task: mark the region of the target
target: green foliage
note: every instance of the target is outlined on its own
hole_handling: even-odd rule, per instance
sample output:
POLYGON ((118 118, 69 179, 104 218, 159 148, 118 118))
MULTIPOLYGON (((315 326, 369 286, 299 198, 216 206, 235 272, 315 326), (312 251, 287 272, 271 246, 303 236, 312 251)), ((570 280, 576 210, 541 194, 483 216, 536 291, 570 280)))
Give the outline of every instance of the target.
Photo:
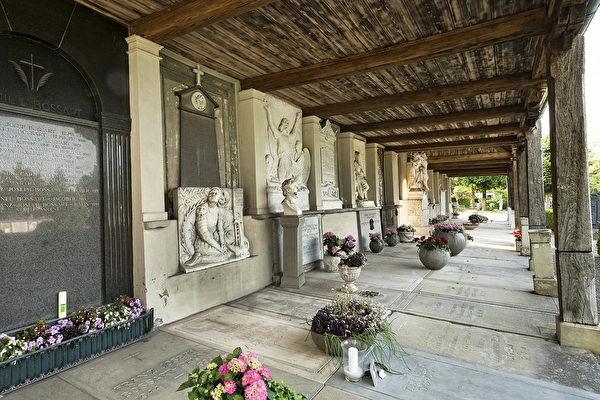
POLYGON ((462 205, 466 207, 470 207, 471 203, 471 198, 469 197, 459 200, 458 203, 460 205, 462 205))
POLYGON ((549 136, 542 137, 542 161, 543 173, 544 193, 548 194, 552 192, 552 187, 551 164, 550 139, 549 136))
POLYGON ((588 150, 588 168, 590 189, 590 193, 600 192, 600 142, 594 142, 588 150))
POLYGON ((554 224, 553 209, 545 209, 546 219, 546 227, 553 230, 554 228, 554 224))
POLYGON ((506 189, 506 176, 478 176, 476 177, 470 177, 452 178, 453 185, 459 185, 468 187, 475 191, 482 193, 483 201, 483 211, 487 210, 486 203, 486 192, 489 190, 494 190, 501 191, 506 189))
POLYGON ((295 392, 282 382, 278 382, 274 380, 270 380, 267 384, 268 394, 268 399, 294 400, 307 400, 307 397, 301 394, 295 392))

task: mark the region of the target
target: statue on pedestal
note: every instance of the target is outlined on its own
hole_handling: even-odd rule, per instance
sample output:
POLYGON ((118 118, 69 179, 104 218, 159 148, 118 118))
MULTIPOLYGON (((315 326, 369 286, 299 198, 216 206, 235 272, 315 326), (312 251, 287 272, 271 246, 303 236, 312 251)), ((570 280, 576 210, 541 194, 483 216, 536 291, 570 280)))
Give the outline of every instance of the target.
POLYGON ((294 178, 290 178, 285 180, 282 184, 282 191, 285 199, 281 202, 283 209, 284 215, 302 215, 302 211, 295 202, 298 197, 298 188, 294 178))
POLYGON ((412 155, 412 177, 416 186, 423 192, 429 191, 428 185, 427 162, 427 156, 425 152, 413 152, 412 155))
POLYGON ((364 170, 360 162, 360 152, 355 152, 354 166, 355 182, 355 186, 356 198, 359 205, 367 201, 367 192, 369 187, 364 170))

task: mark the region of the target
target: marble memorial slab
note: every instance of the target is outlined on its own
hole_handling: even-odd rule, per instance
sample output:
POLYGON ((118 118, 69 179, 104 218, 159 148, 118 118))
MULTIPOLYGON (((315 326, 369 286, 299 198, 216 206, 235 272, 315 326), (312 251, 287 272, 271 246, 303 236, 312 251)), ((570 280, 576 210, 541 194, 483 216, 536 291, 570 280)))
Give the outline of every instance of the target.
POLYGON ((556 299, 546 296, 540 296, 528 291, 514 291, 497 289, 492 287, 478 286, 431 280, 426 280, 423 285, 419 289, 419 293, 453 297, 492 304, 503 305, 508 305, 519 308, 529 309, 558 314, 558 307, 556 299))
POLYGON ((179 254, 180 268, 187 273, 250 257, 248 240, 245 236, 243 224, 243 192, 241 188, 236 189, 220 188, 177 188, 174 194, 174 208, 178 220, 179 254))
POLYGON ((247 351, 257 354, 260 360, 264 363, 311 380, 325 382, 333 371, 327 368, 327 356, 314 345, 311 340, 307 338, 309 334, 309 327, 304 323, 297 323, 271 317, 226 306, 219 306, 163 328, 168 332, 225 351, 230 351, 236 347, 241 346, 247 351), (293 357, 281 357, 285 354, 293 354, 293 357))
POLYGON ((551 339, 555 333, 555 320, 556 314, 552 312, 542 312, 525 310, 447 298, 427 296, 428 295, 416 295, 403 311, 425 316, 499 330, 551 339))
POLYGON ((320 131, 321 177, 321 185, 323 209, 337 209, 342 208, 342 202, 339 198, 340 195, 338 181, 337 154, 336 150, 337 134, 339 131, 339 127, 332 125, 330 121, 326 120, 325 125, 320 131))
POLYGON ((322 235, 321 231, 320 216, 315 216, 313 217, 305 217, 302 227, 302 264, 304 265, 323 259, 323 247, 321 239, 322 235))
POLYGON ((597 378, 600 373, 600 366, 592 353, 586 350, 560 346, 556 342, 543 339, 458 324, 400 313, 395 313, 396 318, 392 322, 392 329, 396 332, 398 341, 407 348, 435 354, 502 371, 521 375, 536 379, 546 380, 559 384, 600 393, 600 382, 597 378))
POLYGON ((381 222, 381 218, 379 209, 374 209, 370 210, 360 210, 358 213, 359 223, 360 245, 360 251, 367 251, 370 241, 369 237, 369 233, 378 233, 382 234, 381 222))

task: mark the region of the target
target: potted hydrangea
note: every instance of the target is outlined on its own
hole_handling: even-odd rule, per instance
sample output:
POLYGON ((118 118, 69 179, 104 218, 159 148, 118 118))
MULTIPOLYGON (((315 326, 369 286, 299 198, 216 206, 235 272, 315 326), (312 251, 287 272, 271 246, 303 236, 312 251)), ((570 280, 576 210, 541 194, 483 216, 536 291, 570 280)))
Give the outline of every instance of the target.
POLYGON ((392 247, 396 246, 399 242, 399 238, 396 230, 394 229, 386 229, 385 238, 386 243, 391 247, 392 247))
POLYGON ((272 379, 269 370, 261 364, 257 356, 251 353, 245 353, 238 347, 230 354, 216 357, 201 370, 197 366, 188 377, 187 381, 180 385, 177 391, 189 389, 188 398, 201 400, 226 399, 236 400, 241 399, 267 400, 284 399, 307 400, 307 397, 294 391, 287 386, 272 379))
POLYGON ((378 253, 382 251, 384 247, 384 242, 382 238, 381 234, 376 232, 377 233, 369 233, 370 242, 369 245, 370 250, 374 253, 378 253))
POLYGON ((468 236, 463 225, 447 222, 441 222, 434 225, 434 233, 435 237, 444 237, 448 242, 451 251, 451 255, 454 256, 458 255, 466 246, 468 240, 473 240, 472 237, 468 236))
POLYGON ((415 238, 416 244, 419 250, 419 258, 423 265, 428 268, 434 270, 438 270, 444 267, 450 259, 450 249, 447 238, 431 236, 427 237, 423 236, 420 238, 415 238))
MULTIPOLYGON (((323 307, 315 314, 310 322, 311 328, 311 337, 316 346, 321 350, 339 359, 342 354, 340 345, 343 340, 351 338, 362 340, 370 346, 373 360, 384 366, 389 366, 392 357, 402 358, 402 348, 397 341, 395 333, 392 329, 390 319, 391 311, 376 301, 340 295, 323 307)), ((387 367, 387 372, 395 373, 387 367)))
POLYGON ((414 238, 414 233, 416 229, 410 225, 402 224, 397 229, 398 235, 401 242, 405 243, 409 243, 413 242, 414 238))

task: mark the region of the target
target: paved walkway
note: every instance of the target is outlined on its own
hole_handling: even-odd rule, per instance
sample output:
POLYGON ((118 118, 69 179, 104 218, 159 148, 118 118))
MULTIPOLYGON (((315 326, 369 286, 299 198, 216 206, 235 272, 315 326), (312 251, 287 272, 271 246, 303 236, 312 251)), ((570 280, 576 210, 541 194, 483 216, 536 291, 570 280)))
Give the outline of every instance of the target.
POLYGON ((54 397, 69 399, 187 399, 186 393, 174 391, 194 367, 238 346, 257 354, 270 369, 273 377, 316 400, 365 399, 600 399, 600 367, 594 355, 588 351, 558 346, 554 333, 554 318, 558 311, 558 300, 533 294, 532 274, 528 269, 528 258, 515 254, 513 238, 504 213, 488 213, 489 222, 470 232, 475 238, 459 256, 453 257, 448 265, 438 272, 425 269, 418 260, 414 244, 400 244, 394 248, 386 247, 381 254, 368 254, 368 265, 356 282, 360 289, 380 292, 378 300, 393 310, 393 327, 406 351, 405 363, 396 359, 395 366, 406 373, 399 376, 389 376, 374 387, 367 377, 355 385, 345 381, 342 372, 333 367, 311 341, 307 321, 321 307, 337 294, 343 282, 338 275, 321 271, 308 271, 305 285, 298 290, 269 287, 231 303, 214 308, 158 329, 147 342, 140 342, 1 397, 8 400, 54 397))

